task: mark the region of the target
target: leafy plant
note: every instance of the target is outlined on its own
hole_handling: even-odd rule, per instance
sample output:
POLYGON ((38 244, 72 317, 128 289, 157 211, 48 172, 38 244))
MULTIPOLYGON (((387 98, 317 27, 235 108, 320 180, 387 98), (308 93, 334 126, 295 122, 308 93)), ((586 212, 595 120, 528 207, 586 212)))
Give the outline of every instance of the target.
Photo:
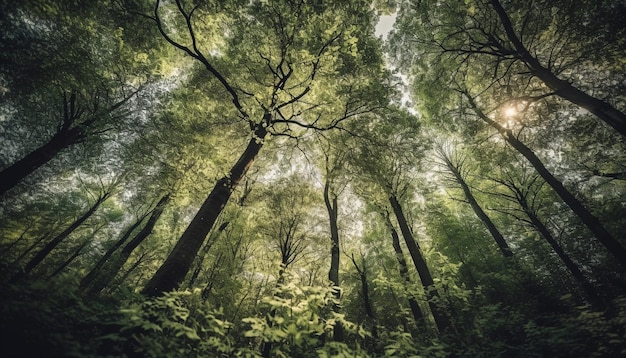
POLYGON ((340 323, 345 331, 355 337, 364 338, 371 335, 360 326, 346 320, 343 314, 333 312, 332 307, 336 303, 335 292, 336 288, 319 286, 300 286, 286 273, 287 282, 277 286, 272 296, 263 298, 263 302, 268 313, 263 317, 249 317, 242 320, 250 325, 244 334, 258 344, 271 346, 271 356, 282 357, 329 357, 362 356, 366 353, 356 344, 351 347, 344 343, 330 341, 334 326, 340 323))
POLYGON ((145 299, 120 310, 122 317, 116 324, 120 327, 119 331, 99 338, 103 340, 113 342, 123 347, 121 353, 151 357, 188 356, 200 356, 229 357, 233 351, 232 341, 227 334, 231 324, 221 318, 221 311, 212 310, 201 306, 195 308, 193 303, 198 297, 198 292, 184 291, 177 291, 168 293, 160 297, 145 299))

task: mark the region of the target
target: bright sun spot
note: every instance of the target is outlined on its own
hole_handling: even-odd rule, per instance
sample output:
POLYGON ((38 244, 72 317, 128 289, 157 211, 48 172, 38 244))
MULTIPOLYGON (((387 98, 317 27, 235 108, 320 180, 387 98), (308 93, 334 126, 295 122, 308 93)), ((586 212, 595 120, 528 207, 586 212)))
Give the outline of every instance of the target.
POLYGON ((517 110, 513 107, 507 107, 504 111, 504 116, 507 117, 512 117, 516 115, 517 114, 517 110))

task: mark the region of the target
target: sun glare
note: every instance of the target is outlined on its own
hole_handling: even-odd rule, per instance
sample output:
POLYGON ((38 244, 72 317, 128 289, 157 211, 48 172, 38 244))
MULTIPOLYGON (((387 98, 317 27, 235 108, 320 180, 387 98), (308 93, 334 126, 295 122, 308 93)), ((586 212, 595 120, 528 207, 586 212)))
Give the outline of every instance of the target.
POLYGON ((504 116, 509 118, 514 116, 517 115, 518 112, 517 111, 514 107, 507 107, 504 111, 504 116))

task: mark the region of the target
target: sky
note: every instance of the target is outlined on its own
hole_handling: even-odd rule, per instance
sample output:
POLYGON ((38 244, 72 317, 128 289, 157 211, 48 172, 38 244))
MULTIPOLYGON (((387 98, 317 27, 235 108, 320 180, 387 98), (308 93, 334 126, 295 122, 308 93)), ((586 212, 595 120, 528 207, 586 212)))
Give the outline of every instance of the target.
MULTIPOLYGON (((378 37, 382 36, 385 40, 388 34, 391 30, 396 19, 397 12, 392 13, 394 14, 380 16, 379 21, 375 28, 375 35, 378 37)), ((401 102, 405 108, 412 114, 416 114, 416 111, 412 108, 410 104, 411 98, 406 88, 404 88, 402 92, 403 92, 403 96, 401 102)), ((406 87, 408 79, 405 75, 402 74, 400 75, 406 87)))
POLYGON ((394 21, 395 23, 396 15, 398 13, 395 13, 391 15, 380 16, 379 22, 377 24, 375 30, 375 35, 377 36, 381 36, 381 34, 385 40, 386 38, 388 33, 392 28, 394 21))

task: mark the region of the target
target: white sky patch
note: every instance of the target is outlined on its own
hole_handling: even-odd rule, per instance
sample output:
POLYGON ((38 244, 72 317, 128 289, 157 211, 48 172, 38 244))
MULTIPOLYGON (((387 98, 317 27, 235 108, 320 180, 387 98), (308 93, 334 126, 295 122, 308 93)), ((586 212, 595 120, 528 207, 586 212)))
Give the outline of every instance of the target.
POLYGON ((413 107, 413 100, 411 95, 409 91, 410 85, 409 78, 404 74, 399 74, 403 84, 402 91, 401 106, 413 115, 417 115, 418 113, 413 107))
MULTIPOLYGON (((396 20, 397 12, 392 13, 394 14, 388 15, 384 15, 380 16, 379 20, 375 28, 375 36, 380 37, 384 40, 386 40, 390 31, 391 31, 396 20)), ((399 74, 403 84, 402 92, 401 105, 405 110, 414 115, 418 114, 414 109, 412 104, 413 102, 410 94, 408 90, 409 86, 409 81, 408 77, 404 74, 399 74)), ((386 65, 390 70, 394 70, 393 66, 390 65, 389 61, 386 60, 386 65)))
POLYGON ((392 15, 385 15, 381 16, 375 28, 375 35, 378 37, 383 37, 383 39, 386 39, 394 24, 396 19, 397 13, 393 13, 392 15))

